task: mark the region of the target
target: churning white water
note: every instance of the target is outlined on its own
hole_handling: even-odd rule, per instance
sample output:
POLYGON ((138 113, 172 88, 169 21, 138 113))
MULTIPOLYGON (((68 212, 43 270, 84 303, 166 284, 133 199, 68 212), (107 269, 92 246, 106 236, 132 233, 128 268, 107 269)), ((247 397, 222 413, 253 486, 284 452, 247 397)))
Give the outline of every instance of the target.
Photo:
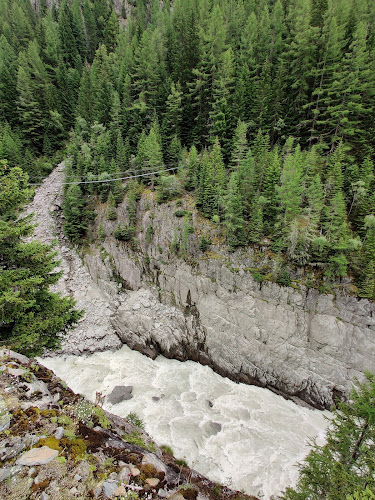
POLYGON ((125 346, 116 352, 102 352, 87 356, 71 356, 50 358, 39 360, 46 366, 51 369, 75 391, 94 401, 96 390, 108 395, 116 385, 133 385, 133 398, 116 405, 105 404, 104 409, 123 417, 134 411, 145 423, 145 429, 159 445, 166 444, 172 447, 176 457, 185 459, 192 467, 213 480, 250 494, 258 495, 267 499, 283 490, 286 486, 294 485, 298 476, 297 464, 309 452, 308 441, 316 437, 322 441, 327 423, 322 412, 301 407, 265 389, 235 383, 214 373, 211 369, 194 362, 180 362, 160 356, 154 361, 125 346))

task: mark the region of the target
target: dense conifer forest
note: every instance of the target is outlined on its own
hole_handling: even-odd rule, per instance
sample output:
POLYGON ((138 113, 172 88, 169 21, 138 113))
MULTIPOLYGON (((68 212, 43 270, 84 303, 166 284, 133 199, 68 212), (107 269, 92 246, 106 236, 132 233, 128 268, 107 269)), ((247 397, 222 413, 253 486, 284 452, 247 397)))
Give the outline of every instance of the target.
MULTIPOLYGON (((352 283, 351 290, 360 297, 375 299, 375 173, 374 169, 375 125, 375 2, 369 0, 124 0, 118 13, 110 0, 16 0, 0 0, 0 341, 32 356, 60 344, 56 334, 76 323, 83 313, 74 309, 74 301, 49 291, 63 273, 56 270, 56 255, 50 246, 25 240, 33 231, 32 216, 20 217, 21 209, 32 196, 32 184, 38 184, 63 158, 67 164, 64 209, 64 231, 73 242, 80 242, 92 221, 94 203, 106 203, 107 219, 117 219, 115 208, 127 194, 128 226, 120 226, 113 236, 120 240, 131 240, 136 232, 137 201, 145 184, 156 190, 157 201, 163 203, 188 191, 202 215, 223 228, 229 251, 250 245, 263 249, 281 263, 280 283, 289 284, 289 269, 303 268, 306 277, 317 276, 323 293, 340 280, 352 283), (122 178, 134 176, 125 188, 122 178)), ((301 470, 301 479, 296 491, 289 489, 283 498, 343 498, 368 500, 374 498, 374 376, 368 375, 368 383, 352 394, 353 404, 341 404, 324 447, 315 447, 301 470)), ((199 248, 204 253, 209 242, 202 238, 199 248)))
MULTIPOLYGON (((130 0, 117 14, 108 0, 61 0, 49 8, 44 0, 34 9, 28 0, 0 0, 0 158, 7 161, 8 168, 21 167, 37 184, 59 158, 69 157, 67 178, 69 182, 113 179, 162 170, 158 175, 142 178, 142 182, 156 186, 160 203, 185 189, 190 192, 203 215, 224 226, 229 250, 249 245, 266 247, 290 266, 302 267, 320 276, 326 284, 351 275, 355 291, 360 297, 375 298, 375 179, 374 175, 375 3, 369 0, 204 0, 130 0)), ((109 204, 108 217, 124 196, 122 181, 68 185, 66 189, 65 231, 73 241, 81 239, 90 223, 87 206, 93 193, 109 204)), ((130 211, 138 192, 139 182, 134 181, 129 196, 130 211)))

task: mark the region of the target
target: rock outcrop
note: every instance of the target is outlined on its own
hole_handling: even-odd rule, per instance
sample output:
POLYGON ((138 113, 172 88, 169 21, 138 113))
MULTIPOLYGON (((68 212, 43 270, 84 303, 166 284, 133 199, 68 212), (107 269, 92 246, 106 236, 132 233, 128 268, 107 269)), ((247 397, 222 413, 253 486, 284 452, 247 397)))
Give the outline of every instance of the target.
MULTIPOLYGON (((198 251, 199 232, 209 234, 212 240, 219 239, 220 233, 191 208, 191 200, 185 196, 184 206, 192 212, 192 225, 197 233, 189 236, 185 259, 177 257, 171 250, 171 241, 183 235, 185 222, 175 216, 176 202, 160 206, 153 202, 152 193, 146 191, 140 203, 138 226, 138 248, 135 253, 128 244, 118 242, 112 235, 117 223, 107 220, 99 211, 99 220, 105 228, 107 236, 99 249, 92 246, 84 255, 84 260, 94 281, 112 303, 119 302, 111 320, 121 340, 130 346, 154 357, 159 353, 182 360, 191 359, 212 366, 216 371, 237 381, 262 385, 285 395, 299 398, 319 408, 329 408, 336 398, 346 396, 355 377, 361 379, 365 370, 375 371, 375 304, 344 293, 338 288, 335 294, 323 294, 303 286, 286 287, 267 281, 260 285, 249 271, 258 265, 255 253, 243 250, 229 255, 221 245, 212 245, 210 252, 204 253, 198 251), (152 238, 146 236, 148 229, 152 224, 152 238), (119 284, 114 294, 113 279, 119 284)), ((126 202, 118 208, 118 218, 124 223, 126 202)))
POLYGON ((126 199, 117 209, 118 221, 107 221, 105 215, 106 205, 98 203, 98 213, 91 239, 100 222, 105 229, 106 237, 80 249, 82 261, 68 244, 62 233, 61 191, 62 169, 61 164, 38 190, 30 210, 34 210, 40 223, 35 236, 49 242, 56 234, 65 274, 57 289, 73 295, 86 313, 78 328, 66 335, 61 352, 74 353, 116 348, 123 342, 152 357, 161 354, 181 360, 192 359, 211 366, 218 372, 237 381, 261 385, 288 396, 301 399, 319 408, 329 408, 336 398, 348 395, 354 377, 361 379, 365 370, 375 371, 375 304, 346 294, 338 286, 335 294, 323 294, 295 282, 294 287, 284 287, 268 281, 258 284, 250 271, 261 264, 261 259, 267 259, 267 252, 238 251, 229 255, 222 244, 220 230, 198 214, 191 199, 185 195, 182 208, 190 212, 191 222, 175 216, 176 201, 159 206, 154 200, 154 193, 146 189, 139 203, 136 245, 120 242, 112 236, 116 226, 127 222, 126 199), (199 252, 198 243, 201 235, 207 235, 213 242, 208 253, 199 252), (174 239, 184 247, 184 258, 176 256, 171 245, 174 239), (188 224, 194 228, 194 233, 185 230, 188 224))

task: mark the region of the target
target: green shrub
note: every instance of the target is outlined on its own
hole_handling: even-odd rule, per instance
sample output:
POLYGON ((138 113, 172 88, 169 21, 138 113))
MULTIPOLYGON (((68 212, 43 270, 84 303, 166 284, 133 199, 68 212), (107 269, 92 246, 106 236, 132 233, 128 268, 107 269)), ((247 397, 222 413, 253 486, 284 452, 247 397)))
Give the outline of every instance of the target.
POLYGON ((98 238, 100 241, 104 241, 106 237, 106 233, 104 228, 102 224, 100 223, 97 230, 97 234, 98 238))
POLYGON ((277 283, 283 286, 290 286, 291 284, 291 279, 288 271, 286 270, 282 270, 284 271, 281 271, 276 280, 277 283))
POLYGON ((205 252, 211 244, 211 241, 204 236, 202 236, 199 243, 199 249, 203 252, 205 252))
POLYGON ((123 225, 118 225, 116 230, 113 232, 115 238, 121 241, 131 241, 135 234, 135 229, 133 226, 123 225))
POLYGON ((181 194, 181 186, 179 181, 176 176, 172 175, 167 176, 160 176, 158 179, 158 183, 156 195, 156 199, 159 204, 172 199, 181 194))
POLYGON ((142 420, 136 413, 132 412, 126 416, 126 420, 130 423, 140 428, 144 429, 144 423, 142 420))
POLYGON ((265 281, 266 276, 258 271, 254 270, 253 272, 252 270, 252 274, 256 282, 257 281, 259 283, 263 283, 264 279, 265 281))
POLYGON ((116 220, 117 218, 117 212, 115 208, 116 207, 110 206, 107 208, 106 215, 107 219, 110 220, 116 220))
POLYGON ((130 434, 125 434, 122 436, 125 441, 131 444, 133 444, 142 448, 143 448, 147 447, 143 439, 141 432, 137 430, 133 430, 130 434))
POLYGON ((146 230, 146 234, 145 239, 147 243, 150 243, 154 234, 154 229, 152 225, 153 224, 149 224, 146 230))
POLYGON ((184 217, 184 216, 189 214, 191 212, 181 209, 179 209, 174 212, 174 214, 175 216, 181 218, 179 217, 184 217))
POLYGON ((167 445, 161 445, 160 447, 163 452, 169 454, 173 456, 174 454, 174 453, 171 447, 167 445))

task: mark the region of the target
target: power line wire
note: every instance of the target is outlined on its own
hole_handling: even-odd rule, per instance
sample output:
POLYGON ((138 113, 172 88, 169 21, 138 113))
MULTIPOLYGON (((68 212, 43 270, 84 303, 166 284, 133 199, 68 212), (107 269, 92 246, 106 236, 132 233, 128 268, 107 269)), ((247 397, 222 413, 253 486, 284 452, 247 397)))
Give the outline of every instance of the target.
MULTIPOLYGON (((91 177, 91 181, 93 177, 98 177, 104 173, 108 174, 111 178, 112 175, 120 175, 127 174, 132 171, 134 171, 134 168, 128 168, 126 171, 109 173, 110 172, 103 172, 99 174, 95 174, 91 172, 85 174, 81 174, 80 177, 82 179, 91 177)), ((29 176, 29 181, 43 180, 46 179, 46 176, 40 175, 38 176, 29 176)), ((175 163, 166 163, 163 167, 175 166, 175 163)), ((179 166, 183 167, 184 166, 180 164, 179 166)), ((36 183, 32 184, 36 186, 36 183)), ((38 185, 42 184, 43 183, 39 183, 38 185)))
MULTIPOLYGON (((165 172, 179 169, 181 167, 179 166, 171 168, 159 170, 159 171, 150 172, 131 176, 117 178, 101 180, 79 181, 67 182, 59 183, 58 185, 92 184, 95 183, 104 183, 113 182, 121 180, 128 180, 134 178, 149 176, 151 175, 165 172)), ((28 185, 33 186, 39 186, 43 184, 44 183, 28 183, 28 185)))

